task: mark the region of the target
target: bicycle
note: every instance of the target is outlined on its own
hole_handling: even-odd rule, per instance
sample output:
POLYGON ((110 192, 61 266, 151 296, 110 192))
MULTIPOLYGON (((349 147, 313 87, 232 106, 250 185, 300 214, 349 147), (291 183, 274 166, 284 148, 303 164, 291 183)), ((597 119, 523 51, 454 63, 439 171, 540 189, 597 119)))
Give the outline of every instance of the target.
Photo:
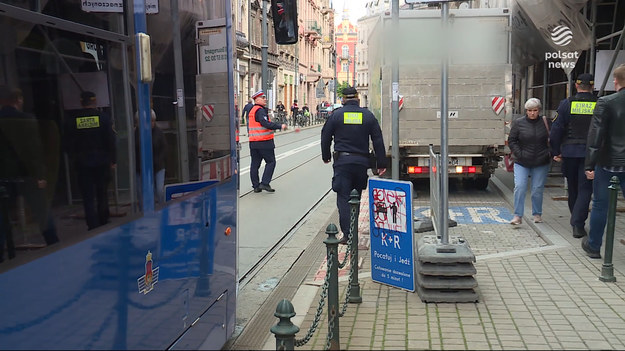
POLYGON ((278 111, 275 116, 275 121, 273 122, 280 124, 287 124, 287 120, 286 113, 283 111, 278 111))
POLYGON ((300 112, 299 112, 296 118, 296 123, 301 127, 308 126, 310 123, 310 116, 304 113, 300 112))

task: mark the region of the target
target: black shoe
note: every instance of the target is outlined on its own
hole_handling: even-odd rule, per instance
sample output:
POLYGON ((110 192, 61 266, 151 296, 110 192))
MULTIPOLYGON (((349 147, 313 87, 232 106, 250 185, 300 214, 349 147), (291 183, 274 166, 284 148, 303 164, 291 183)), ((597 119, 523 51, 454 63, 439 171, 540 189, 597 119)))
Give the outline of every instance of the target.
POLYGON ((254 193, 259 193, 263 190, 260 188, 260 186, 253 189, 254 193))
POLYGON ((581 238, 588 235, 584 227, 581 227, 573 226, 573 229, 572 234, 574 238, 581 238))
POLYGON ((258 189, 268 191, 266 192, 271 192, 271 193, 275 192, 275 189, 274 189, 269 186, 270 185, 260 184, 258 188, 258 189))
POLYGON ((593 258, 600 259, 601 255, 599 250, 596 251, 591 248, 588 244, 588 237, 584 237, 582 240, 581 246, 583 250, 584 250, 588 257, 593 258))

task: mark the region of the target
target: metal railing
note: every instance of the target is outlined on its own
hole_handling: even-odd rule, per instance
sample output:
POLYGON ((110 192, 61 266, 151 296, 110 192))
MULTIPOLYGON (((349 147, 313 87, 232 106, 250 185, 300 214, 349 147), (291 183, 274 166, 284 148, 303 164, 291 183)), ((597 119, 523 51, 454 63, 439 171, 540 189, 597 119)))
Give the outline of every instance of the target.
POLYGON ((438 236, 440 232, 440 224, 439 219, 441 218, 440 209, 441 179, 439 170, 441 169, 441 159, 440 154, 434 153, 433 146, 431 143, 429 146, 429 170, 430 192, 430 214, 435 233, 438 236))
POLYGON ((312 323, 305 336, 301 339, 295 338, 300 329, 289 320, 296 315, 293 305, 289 300, 284 299, 279 302, 274 315, 280 321, 270 329, 276 339, 276 350, 293 350, 297 346, 303 346, 311 339, 319 325, 323 309, 327 300, 328 310, 327 314, 328 320, 328 332, 325 346, 325 350, 340 350, 340 337, 339 318, 345 314, 348 303, 362 303, 362 298, 358 278, 358 220, 360 204, 359 192, 352 190, 349 201, 350 207, 350 231, 348 235, 347 250, 343 262, 339 262, 338 247, 339 241, 336 237, 338 230, 335 224, 331 223, 325 228, 328 238, 324 240, 327 250, 327 271, 320 295, 318 306, 312 323), (349 257, 350 267, 349 281, 342 307, 339 312, 339 295, 338 270, 345 267, 349 257))

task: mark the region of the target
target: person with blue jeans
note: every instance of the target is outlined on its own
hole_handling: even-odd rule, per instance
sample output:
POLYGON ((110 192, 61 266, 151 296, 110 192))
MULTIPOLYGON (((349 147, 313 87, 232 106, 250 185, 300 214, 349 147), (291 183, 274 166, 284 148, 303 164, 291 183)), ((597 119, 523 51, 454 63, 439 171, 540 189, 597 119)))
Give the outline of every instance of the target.
MULTIPOLYGON (((154 180, 155 201, 159 204, 163 205, 165 201, 164 186, 165 179, 166 157, 167 143, 163 132, 157 124, 155 111, 151 108, 151 126, 154 180)), ((136 113, 135 118, 135 146, 136 168, 136 181, 137 199, 138 211, 142 207, 141 203, 142 199, 142 188, 141 184, 142 180, 141 171, 139 134, 138 123, 138 116, 136 113)))
POLYGON ((524 213, 525 197, 528 185, 528 177, 531 178, 531 193, 532 213, 535 224, 542 222, 542 208, 544 187, 551 162, 548 143, 549 131, 548 124, 545 117, 540 118, 540 112, 542 105, 539 99, 530 97, 525 104, 526 115, 515 120, 512 125, 508 140, 508 144, 514 160, 514 216, 510 224, 515 225, 521 224, 524 213))
POLYGON ((590 258, 601 258, 600 251, 607 219, 610 178, 614 176, 618 177, 622 190, 625 186, 625 89, 625 64, 621 64, 613 72, 616 93, 598 99, 594 110, 587 141, 587 147, 585 159, 585 173, 587 178, 593 180, 593 202, 590 217, 590 229, 587 237, 582 238, 581 247, 590 258))

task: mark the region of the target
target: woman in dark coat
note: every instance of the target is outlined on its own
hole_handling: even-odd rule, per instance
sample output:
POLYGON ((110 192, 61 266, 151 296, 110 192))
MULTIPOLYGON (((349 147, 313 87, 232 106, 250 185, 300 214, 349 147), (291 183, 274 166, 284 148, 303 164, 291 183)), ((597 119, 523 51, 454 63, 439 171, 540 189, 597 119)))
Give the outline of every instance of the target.
POLYGON ((521 224, 524 211, 525 196, 528 184, 528 177, 531 177, 531 193, 532 213, 535 224, 542 222, 542 212, 543 192, 551 161, 548 143, 549 130, 546 118, 540 117, 541 103, 538 98, 529 98, 525 104, 526 115, 514 121, 508 138, 508 142, 514 161, 514 217, 510 223, 514 225, 521 224))

